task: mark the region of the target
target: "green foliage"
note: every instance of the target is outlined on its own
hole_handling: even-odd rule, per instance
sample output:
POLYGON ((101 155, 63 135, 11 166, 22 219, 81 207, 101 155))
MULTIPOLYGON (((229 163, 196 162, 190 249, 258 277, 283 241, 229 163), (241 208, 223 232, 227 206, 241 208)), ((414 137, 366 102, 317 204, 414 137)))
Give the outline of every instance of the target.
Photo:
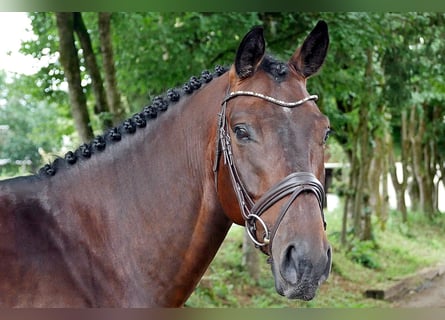
POLYGON ((180 86, 192 75, 199 75, 203 69, 212 69, 216 63, 223 65, 232 63, 233 57, 240 39, 251 26, 261 24, 256 13, 198 13, 194 12, 176 13, 164 13, 148 12, 146 13, 117 13, 112 16, 114 49, 116 54, 116 65, 119 84, 127 98, 131 110, 139 110, 142 105, 147 102, 148 98, 165 92, 169 87, 180 86))
POLYGON ((60 87, 64 81, 64 74, 58 60, 59 39, 56 27, 55 17, 53 13, 45 12, 37 12, 29 14, 34 35, 33 39, 22 43, 21 52, 31 56, 38 60, 43 64, 37 73, 28 77, 29 84, 27 93, 31 94, 40 99, 44 99, 51 102, 57 103, 67 100, 66 92, 60 90, 60 87))
MULTIPOLYGON (((49 153, 58 152, 62 146, 62 136, 68 137, 74 133, 74 129, 66 111, 66 106, 37 99, 31 94, 23 94, 27 89, 29 85, 29 78, 25 76, 16 77, 12 82, 3 81, 0 85, 3 89, 0 93, 0 125, 3 125, 5 129, 0 132, 0 159, 10 159, 13 163, 17 160, 31 160, 32 164, 29 171, 33 172, 42 165, 42 159, 40 152, 49 153)), ((23 173, 22 168, 18 166, 1 169, 0 176, 11 176, 19 173, 23 173)))
POLYGON ((225 270, 218 274, 213 274, 209 276, 205 279, 201 281, 201 286, 197 289, 195 298, 188 301, 187 306, 194 307, 205 307, 214 305, 215 300, 217 303, 216 307, 221 307, 227 304, 236 305, 237 303, 234 296, 233 291, 233 284, 231 283, 228 284, 224 279, 230 278, 234 273, 230 270, 225 270), (205 285, 206 282, 209 283, 209 287, 205 285))
POLYGON ((349 252, 347 253, 347 257, 353 261, 362 265, 368 268, 374 269, 378 269, 380 266, 376 252, 376 244, 372 241, 354 241, 349 252))

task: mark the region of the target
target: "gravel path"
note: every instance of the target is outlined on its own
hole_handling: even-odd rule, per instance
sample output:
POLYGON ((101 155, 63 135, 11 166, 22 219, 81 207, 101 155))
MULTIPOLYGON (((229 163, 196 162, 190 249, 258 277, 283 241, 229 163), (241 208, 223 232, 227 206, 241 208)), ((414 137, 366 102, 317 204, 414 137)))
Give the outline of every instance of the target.
POLYGON ((399 301, 394 302, 394 306, 399 307, 404 307, 408 308, 417 307, 445 307, 445 274, 442 274, 441 276, 425 282, 422 287, 398 300, 399 301))

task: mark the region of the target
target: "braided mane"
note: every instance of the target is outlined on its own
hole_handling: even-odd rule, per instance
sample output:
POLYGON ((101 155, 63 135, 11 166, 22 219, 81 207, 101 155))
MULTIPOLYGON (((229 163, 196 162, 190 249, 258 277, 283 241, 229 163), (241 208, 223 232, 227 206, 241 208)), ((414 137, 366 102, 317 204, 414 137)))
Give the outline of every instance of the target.
POLYGON ((38 176, 54 176, 60 168, 73 165, 79 161, 89 159, 95 154, 103 152, 106 148, 108 144, 116 143, 120 141, 124 135, 133 135, 138 129, 142 129, 146 127, 148 122, 156 118, 162 113, 166 111, 170 106, 175 104, 183 97, 191 94, 216 77, 220 76, 226 72, 228 68, 217 65, 213 73, 205 69, 199 77, 193 76, 180 88, 174 88, 170 89, 163 95, 157 96, 139 112, 127 119, 117 126, 108 130, 101 135, 97 136, 90 142, 82 144, 74 151, 68 151, 63 158, 58 157, 51 163, 44 165, 38 172, 38 176))

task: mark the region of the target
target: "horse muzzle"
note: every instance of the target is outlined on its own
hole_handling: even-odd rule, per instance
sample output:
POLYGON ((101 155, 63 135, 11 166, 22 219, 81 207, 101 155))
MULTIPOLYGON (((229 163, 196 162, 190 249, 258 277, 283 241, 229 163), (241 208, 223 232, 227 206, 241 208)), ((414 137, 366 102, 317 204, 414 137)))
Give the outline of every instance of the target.
POLYGON ((272 256, 270 260, 275 282, 276 289, 279 294, 290 299, 312 300, 315 296, 317 290, 321 284, 327 280, 331 269, 331 248, 328 243, 324 254, 316 256, 309 250, 310 246, 305 241, 291 243, 281 252, 276 254, 279 256, 276 259, 272 256))

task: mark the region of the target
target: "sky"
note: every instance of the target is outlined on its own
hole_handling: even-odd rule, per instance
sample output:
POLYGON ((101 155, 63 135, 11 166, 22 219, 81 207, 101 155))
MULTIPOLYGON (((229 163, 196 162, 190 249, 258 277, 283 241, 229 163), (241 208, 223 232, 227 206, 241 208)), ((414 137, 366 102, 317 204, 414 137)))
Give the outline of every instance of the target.
POLYGON ((0 69, 12 73, 32 74, 38 70, 38 61, 30 56, 26 56, 18 52, 21 45, 21 41, 32 39, 32 36, 30 20, 25 12, 0 12, 0 69))

